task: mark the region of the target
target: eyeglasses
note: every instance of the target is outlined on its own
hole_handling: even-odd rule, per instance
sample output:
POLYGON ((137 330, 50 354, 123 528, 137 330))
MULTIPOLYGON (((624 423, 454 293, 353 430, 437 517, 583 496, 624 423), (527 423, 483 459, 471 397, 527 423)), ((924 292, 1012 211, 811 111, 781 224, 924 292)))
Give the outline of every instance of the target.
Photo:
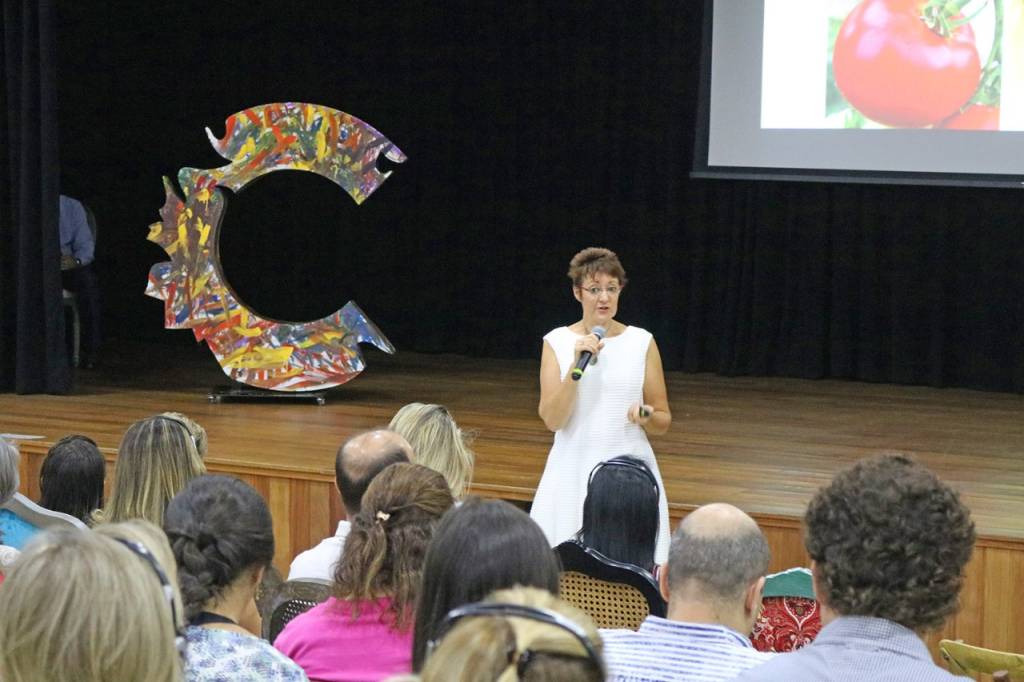
POLYGON ((160 582, 162 591, 169 604, 172 620, 172 624, 175 634, 175 648, 183 663, 186 659, 187 641, 183 631, 180 627, 174 595, 174 591, 166 573, 155 557, 146 546, 140 543, 122 538, 113 538, 144 560, 153 570, 160 582))
POLYGON ((617 297, 621 291, 621 288, 617 286, 611 286, 604 288, 594 286, 592 287, 580 287, 582 291, 586 292, 593 297, 599 297, 602 292, 607 293, 611 297, 617 297))
MULTIPOLYGON (((587 659, 604 677, 604 666, 596 647, 582 627, 568 618, 551 610, 512 604, 490 603, 473 603, 451 610, 439 626, 437 636, 429 641, 427 647, 428 655, 434 652, 445 635, 460 620, 467 617, 517 617, 544 623, 567 631, 578 640, 586 652, 587 659)), ((509 664, 516 663, 517 675, 519 679, 523 679, 527 667, 540 655, 557 653, 527 649, 517 654, 517 646, 512 642, 508 655, 509 664)))

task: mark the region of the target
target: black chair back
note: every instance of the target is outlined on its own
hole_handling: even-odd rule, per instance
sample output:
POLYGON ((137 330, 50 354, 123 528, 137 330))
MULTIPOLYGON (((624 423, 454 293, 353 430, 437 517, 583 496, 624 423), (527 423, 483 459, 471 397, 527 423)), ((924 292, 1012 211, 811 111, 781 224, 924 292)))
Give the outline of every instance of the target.
POLYGON ((600 628, 637 628, 647 615, 665 617, 667 605, 661 595, 657 582, 649 572, 637 566, 613 560, 575 540, 569 540, 556 547, 563 569, 560 581, 561 597, 590 614, 600 628))
POLYGON ((291 620, 320 603, 326 601, 330 593, 330 583, 326 581, 313 579, 292 580, 282 583, 273 599, 269 623, 265 625, 266 639, 272 643, 291 620))

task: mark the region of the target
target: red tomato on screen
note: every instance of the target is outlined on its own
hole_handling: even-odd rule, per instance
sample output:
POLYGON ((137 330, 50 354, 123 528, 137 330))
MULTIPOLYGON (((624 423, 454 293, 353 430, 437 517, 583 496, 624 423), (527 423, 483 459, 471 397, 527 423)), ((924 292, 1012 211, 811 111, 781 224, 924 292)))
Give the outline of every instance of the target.
POLYGON ((921 17, 925 0, 862 0, 844 20, 834 45, 833 64, 836 85, 850 104, 868 118, 892 127, 921 127, 937 123, 955 112, 972 97, 979 84, 982 69, 973 31, 967 23, 955 28, 950 36, 944 37, 927 26, 921 17))
POLYGON ((995 131, 999 130, 1000 114, 999 108, 987 105, 975 104, 964 111, 956 114, 939 123, 936 127, 946 129, 995 131))

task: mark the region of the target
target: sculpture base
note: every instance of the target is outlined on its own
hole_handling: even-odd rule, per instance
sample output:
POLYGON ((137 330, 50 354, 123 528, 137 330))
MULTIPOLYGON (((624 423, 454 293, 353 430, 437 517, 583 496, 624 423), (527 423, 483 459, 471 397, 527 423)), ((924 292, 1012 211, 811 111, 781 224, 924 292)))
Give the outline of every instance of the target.
POLYGON ((228 386, 222 385, 213 387, 208 394, 208 400, 213 403, 219 403, 227 401, 252 402, 288 402, 315 403, 323 406, 326 402, 326 391, 283 392, 279 391, 273 391, 244 386, 228 386))

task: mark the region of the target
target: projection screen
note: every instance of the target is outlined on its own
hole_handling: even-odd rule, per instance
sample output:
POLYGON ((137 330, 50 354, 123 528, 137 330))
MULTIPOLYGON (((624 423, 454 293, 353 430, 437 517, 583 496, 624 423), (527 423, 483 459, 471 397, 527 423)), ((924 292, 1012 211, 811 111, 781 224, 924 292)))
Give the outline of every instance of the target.
POLYGON ((693 176, 1011 186, 1024 186, 1024 0, 960 0, 956 11, 948 0, 706 0, 702 75, 693 176))

